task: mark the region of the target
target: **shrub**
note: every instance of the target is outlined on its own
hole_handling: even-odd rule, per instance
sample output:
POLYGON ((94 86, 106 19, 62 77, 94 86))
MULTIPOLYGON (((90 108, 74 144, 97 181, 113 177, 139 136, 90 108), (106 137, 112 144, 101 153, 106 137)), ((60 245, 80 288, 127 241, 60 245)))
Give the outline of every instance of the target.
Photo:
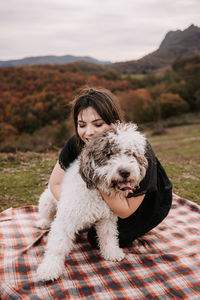
POLYGON ((2 142, 7 138, 10 136, 15 135, 17 135, 18 132, 16 128, 10 124, 8 124, 3 122, 1 123, 0 124, 0 142, 2 142))
POLYGON ((158 100, 160 104, 161 113, 161 117, 163 118, 167 118, 171 116, 179 115, 185 112, 189 111, 189 107, 188 103, 181 98, 178 94, 166 93, 161 94, 161 95, 158 100))
POLYGON ((70 129, 66 123, 67 122, 61 122, 63 123, 59 124, 48 125, 39 129, 32 134, 25 133, 21 134, 18 138, 14 137, 14 136, 7 139, 7 140, 0 144, 0 152, 13 152, 20 151, 24 152, 28 151, 43 152, 50 150, 53 150, 62 147, 69 136, 70 134, 70 129))
POLYGON ((132 90, 128 92, 127 91, 118 95, 122 109, 124 110, 126 120, 130 121, 139 122, 137 123, 152 121, 153 119, 154 104, 150 94, 148 90, 146 89, 138 89, 136 90, 132 90))

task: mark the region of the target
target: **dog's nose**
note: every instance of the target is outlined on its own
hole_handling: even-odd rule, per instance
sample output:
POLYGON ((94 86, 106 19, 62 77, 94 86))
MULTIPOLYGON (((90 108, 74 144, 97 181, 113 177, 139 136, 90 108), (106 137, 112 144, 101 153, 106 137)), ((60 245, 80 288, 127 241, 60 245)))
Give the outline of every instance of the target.
POLYGON ((124 178, 126 178, 130 176, 130 172, 128 170, 124 169, 120 169, 119 172, 120 176, 124 178))

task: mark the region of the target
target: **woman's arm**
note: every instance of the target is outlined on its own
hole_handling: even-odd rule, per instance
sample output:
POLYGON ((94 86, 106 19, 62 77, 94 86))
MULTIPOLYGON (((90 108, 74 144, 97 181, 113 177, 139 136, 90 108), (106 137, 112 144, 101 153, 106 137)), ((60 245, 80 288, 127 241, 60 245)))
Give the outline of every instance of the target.
MULTIPOLYGON (((140 196, 136 197, 128 198, 123 197, 118 194, 114 197, 111 197, 101 191, 100 190, 101 195, 112 211, 121 218, 126 218, 130 216, 131 214, 135 212, 142 202, 144 198, 145 195, 140 196)), ((57 162, 51 174, 49 182, 50 189, 56 200, 60 200, 61 190, 61 185, 65 172, 60 166, 59 162, 57 162)))
POLYGON ((65 172, 60 166, 59 162, 57 162, 51 174, 49 182, 50 189, 54 197, 58 200, 60 199, 61 191, 61 186, 62 180, 64 176, 65 172))
POLYGON ((119 194, 116 194, 116 196, 112 197, 109 196, 101 191, 100 190, 101 195, 112 211, 118 216, 123 219, 128 217, 135 212, 142 202, 145 196, 146 195, 143 195, 135 197, 130 198, 126 198, 119 194))

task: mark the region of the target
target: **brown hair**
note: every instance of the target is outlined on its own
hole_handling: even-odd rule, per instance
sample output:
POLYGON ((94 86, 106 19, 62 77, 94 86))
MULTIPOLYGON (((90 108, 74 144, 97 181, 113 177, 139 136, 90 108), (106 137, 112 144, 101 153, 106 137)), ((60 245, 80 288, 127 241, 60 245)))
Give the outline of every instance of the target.
POLYGON ((84 143, 80 138, 77 131, 78 123, 78 116, 81 111, 89 107, 92 107, 108 125, 115 123, 118 121, 123 123, 123 120, 122 115, 117 103, 115 96, 109 91, 105 89, 101 88, 87 88, 89 87, 82 89, 79 93, 75 98, 73 102, 72 113, 76 134, 76 139, 79 151, 81 151, 82 147, 83 147, 84 143))

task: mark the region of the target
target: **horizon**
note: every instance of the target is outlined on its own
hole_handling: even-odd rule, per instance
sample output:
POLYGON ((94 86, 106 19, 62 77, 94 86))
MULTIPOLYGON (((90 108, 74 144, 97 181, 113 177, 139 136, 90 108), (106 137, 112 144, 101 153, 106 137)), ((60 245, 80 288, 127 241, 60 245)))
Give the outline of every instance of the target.
MULTIPOLYGON (((16 61, 26 59, 36 58, 43 57, 58 57, 71 56, 75 58, 79 57, 83 58, 87 58, 94 59, 101 62, 110 63, 125 62, 129 61, 130 60, 122 61, 115 61, 101 60, 91 55, 81 55, 65 54, 61 55, 53 54, 45 54, 43 55, 32 55, 19 58, 15 58, 11 59, 3 60, 0 59, 0 62, 12 61, 16 61)), ((184 31, 192 26, 199 28, 196 24, 191 24, 186 28, 182 30, 179 30, 183 32, 184 31)), ((130 61, 136 61, 142 58, 146 55, 151 54, 153 51, 152 52, 148 53, 141 57, 137 59, 133 59, 130 61)), ((171 30, 167 32, 164 37, 160 43, 160 45, 165 38, 166 36, 169 32, 175 32, 175 30, 171 30)), ((155 51, 160 48, 158 46, 158 48, 154 50, 155 51)))

